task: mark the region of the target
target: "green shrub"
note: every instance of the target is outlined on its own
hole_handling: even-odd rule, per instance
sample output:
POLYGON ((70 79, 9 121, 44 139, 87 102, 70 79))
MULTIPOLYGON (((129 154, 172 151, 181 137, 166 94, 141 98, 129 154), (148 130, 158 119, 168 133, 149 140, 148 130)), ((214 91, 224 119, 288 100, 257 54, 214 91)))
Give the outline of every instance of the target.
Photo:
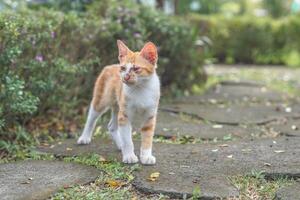
MULTIPOLYGON (((189 90, 193 83, 198 83, 204 80, 201 54, 194 47, 198 34, 189 28, 186 23, 178 19, 174 19, 156 11, 136 5, 126 1, 121 3, 111 0, 97 1, 86 12, 77 14, 73 12, 67 13, 40 8, 36 10, 25 10, 14 12, 0 13, 0 133, 17 132, 18 126, 26 124, 34 114, 48 118, 48 113, 56 113, 72 119, 75 112, 67 112, 71 110, 79 110, 80 106, 87 105, 91 98, 94 82, 103 66, 117 62, 117 54, 116 39, 123 39, 132 49, 139 50, 148 39, 153 41, 159 46, 159 71, 162 81, 163 91, 189 90)), ((0 138, 5 139, 7 134, 1 134, 0 138)))
POLYGON ((158 45, 159 51, 158 72, 159 72, 162 84, 165 88, 172 89, 172 93, 180 90, 190 90, 192 84, 196 83, 198 84, 205 81, 205 75, 203 71, 202 65, 204 58, 203 54, 196 50, 195 45, 199 35, 195 28, 191 27, 192 26, 179 18, 171 17, 149 7, 138 6, 130 1, 126 1, 122 3, 118 1, 107 1, 107 0, 92 6, 90 12, 99 17, 104 16, 106 21, 105 25, 110 34, 106 40, 110 42, 109 46, 114 46, 116 38, 120 38, 126 41, 129 46, 137 50, 141 48, 145 41, 152 41, 158 45), (116 21, 121 23, 117 26, 116 21), (185 77, 183 81, 182 77, 185 77))
POLYGON ((300 41, 299 37, 300 27, 299 16, 291 16, 284 18, 275 20, 270 18, 257 18, 248 16, 244 16, 231 18, 227 18, 223 16, 212 16, 208 17, 199 15, 189 15, 189 20, 200 28, 200 35, 206 35, 211 39, 212 43, 210 50, 210 55, 218 60, 218 62, 265 64, 284 64, 289 65, 298 63, 296 55, 300 53, 300 41), (292 61, 289 59, 295 59, 292 61))
POLYGON ((176 92, 176 89, 189 89, 193 83, 198 83, 205 81, 205 74, 203 73, 202 62, 204 59, 204 55, 195 48, 195 43, 198 37, 198 31, 178 18, 171 20, 167 17, 155 11, 148 8, 141 9, 139 17, 142 21, 146 29, 146 38, 153 41, 159 45, 159 57, 160 57, 158 70, 161 75, 161 79, 162 85, 171 86, 176 92))

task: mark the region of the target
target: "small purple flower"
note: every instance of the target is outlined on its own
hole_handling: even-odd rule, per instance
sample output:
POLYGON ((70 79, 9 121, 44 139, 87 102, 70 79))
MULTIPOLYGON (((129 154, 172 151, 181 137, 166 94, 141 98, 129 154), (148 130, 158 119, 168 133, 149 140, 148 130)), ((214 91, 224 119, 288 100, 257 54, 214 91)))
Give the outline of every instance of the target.
POLYGON ((51 33, 51 38, 53 38, 54 39, 56 35, 56 34, 53 30, 51 33))
POLYGON ((141 34, 137 32, 133 34, 135 38, 140 38, 141 36, 141 34))
POLYGON ((35 60, 39 62, 43 62, 43 60, 44 60, 42 55, 38 54, 37 56, 36 54, 35 60))

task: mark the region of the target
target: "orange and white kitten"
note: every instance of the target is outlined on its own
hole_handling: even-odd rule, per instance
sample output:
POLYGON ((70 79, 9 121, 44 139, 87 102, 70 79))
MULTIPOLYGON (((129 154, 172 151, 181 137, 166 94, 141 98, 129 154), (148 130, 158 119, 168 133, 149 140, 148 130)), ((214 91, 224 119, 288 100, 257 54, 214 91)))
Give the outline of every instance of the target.
POLYGON ((110 109, 112 112, 110 121, 108 125, 108 129, 117 146, 122 152, 122 161, 125 163, 134 163, 138 162, 138 158, 134 152, 134 145, 132 139, 132 122, 134 118, 142 119, 141 135, 140 162, 149 165, 156 163, 156 159, 152 154, 152 144, 160 95, 160 83, 156 72, 158 56, 156 46, 151 42, 146 43, 140 52, 132 52, 122 41, 118 40, 117 43, 119 51, 119 64, 107 66, 103 69, 95 84, 93 96, 86 123, 82 134, 76 143, 81 144, 87 144, 91 142, 92 133, 96 123, 97 118, 110 109))

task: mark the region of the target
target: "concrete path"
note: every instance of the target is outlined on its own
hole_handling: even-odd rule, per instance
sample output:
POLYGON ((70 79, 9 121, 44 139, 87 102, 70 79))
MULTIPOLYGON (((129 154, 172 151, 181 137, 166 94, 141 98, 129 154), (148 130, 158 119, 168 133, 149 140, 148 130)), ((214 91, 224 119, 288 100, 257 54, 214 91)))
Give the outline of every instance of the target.
POLYGON ((4 164, 0 164, 0 199, 5 200, 19 200, 46 199, 57 191, 62 188, 67 188, 73 185, 80 184, 86 184, 95 180, 102 172, 92 167, 87 166, 73 163, 68 163, 60 161, 22 161, 18 162, 4 164))
POLYGON ((295 184, 284 187, 279 189, 279 190, 276 194, 276 199, 279 200, 296 200, 300 199, 300 182, 296 182, 295 184))
MULTIPOLYGON (((218 197, 238 196, 238 191, 227 178, 231 176, 249 174, 253 171, 264 171, 267 178, 273 178, 279 176, 286 176, 290 178, 300 178, 300 157, 295 155, 300 155, 300 138, 281 137, 274 139, 267 139, 248 141, 241 141, 213 144, 174 144, 154 143, 154 154, 157 158, 157 164, 154 166, 143 166, 140 171, 135 172, 135 180, 133 184, 139 189, 148 193, 163 193, 175 198, 181 198, 186 195, 191 196, 194 189, 199 187, 205 200, 218 197), (159 172, 160 175, 157 181, 149 181, 149 176, 155 172, 159 172)), ((99 154, 106 159, 111 159, 120 161, 121 154, 110 140, 98 138, 88 146, 76 145, 75 139, 69 139, 62 143, 54 147, 41 147, 39 151, 50 153, 59 156, 66 156, 85 155, 93 153, 99 154)), ((135 143, 137 151, 139 148, 139 141, 135 143)), ((140 153, 136 151, 137 155, 140 153)))
MULTIPOLYGON (((138 189, 146 193, 160 193, 167 194, 173 198, 182 198, 191 196, 194 191, 200 189, 202 198, 207 199, 235 197, 239 196, 239 191, 232 183, 229 178, 233 176, 249 174, 254 171, 259 172, 263 171, 267 179, 283 176, 296 179, 300 177, 300 104, 298 99, 289 97, 289 95, 272 90, 261 83, 251 80, 241 80, 237 82, 224 81, 212 86, 207 92, 202 95, 178 98, 167 104, 161 104, 158 115, 156 135, 172 140, 187 137, 200 140, 206 140, 206 143, 167 144, 163 143, 154 143, 154 154, 157 158, 157 164, 153 166, 142 166, 140 170, 135 172, 135 179, 132 184, 138 189), (149 182, 150 174, 159 172, 159 177, 149 182)), ((69 139, 57 144, 39 147, 37 151, 53 154, 57 156, 67 156, 84 155, 95 153, 102 155, 107 159, 120 161, 121 155, 111 140, 97 137, 88 145, 84 146, 76 145, 76 139, 69 139)), ((294 186, 280 189, 277 194, 278 199, 295 199, 294 194, 299 195, 299 183, 294 186)), ((135 145, 138 154, 140 141, 136 140, 135 145)), ((229 73, 224 68, 224 74, 229 73)))

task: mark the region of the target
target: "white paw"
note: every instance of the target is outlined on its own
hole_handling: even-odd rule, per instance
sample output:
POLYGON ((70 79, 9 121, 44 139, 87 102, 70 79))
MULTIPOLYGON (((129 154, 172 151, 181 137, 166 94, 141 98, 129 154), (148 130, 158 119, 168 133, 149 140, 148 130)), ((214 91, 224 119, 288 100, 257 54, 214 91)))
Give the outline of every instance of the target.
POLYGON ((122 158, 123 163, 131 164, 139 162, 138 161, 138 157, 134 154, 130 154, 123 156, 123 160, 122 158))
POLYGON ((156 162, 156 158, 154 156, 150 155, 148 156, 140 156, 141 163, 145 165, 154 165, 156 162))
POLYGON ((77 139, 77 144, 89 144, 91 142, 91 138, 84 136, 80 136, 78 140, 77 139))

